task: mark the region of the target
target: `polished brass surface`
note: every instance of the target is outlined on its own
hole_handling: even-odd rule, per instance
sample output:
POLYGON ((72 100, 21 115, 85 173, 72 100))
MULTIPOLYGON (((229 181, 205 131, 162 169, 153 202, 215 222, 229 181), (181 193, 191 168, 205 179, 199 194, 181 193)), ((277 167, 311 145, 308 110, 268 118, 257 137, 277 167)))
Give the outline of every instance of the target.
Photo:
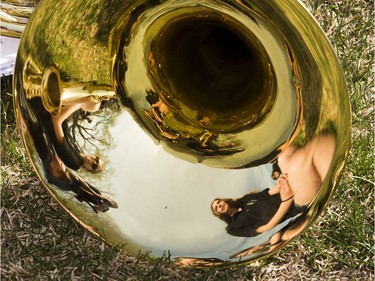
POLYGON ((14 101, 19 131, 31 161, 41 181, 54 198, 84 227, 110 244, 122 245, 126 252, 133 255, 149 250, 154 257, 169 255, 172 261, 181 266, 211 266, 247 262, 272 254, 306 229, 327 205, 337 186, 349 150, 351 121, 350 104, 341 68, 329 42, 316 22, 299 2, 290 0, 218 1, 209 0, 123 1, 79 1, 45 0, 40 3, 23 33, 14 71, 14 101))
POLYGON ((27 61, 24 66, 22 78, 24 78, 23 82, 25 93, 27 99, 40 98, 46 111, 48 111, 52 116, 56 116, 60 114, 62 108, 76 104, 86 99, 96 103, 109 100, 115 97, 115 94, 112 87, 108 86, 98 86, 91 82, 62 82, 58 69, 53 66, 44 69, 43 74, 41 71, 32 61, 27 61))

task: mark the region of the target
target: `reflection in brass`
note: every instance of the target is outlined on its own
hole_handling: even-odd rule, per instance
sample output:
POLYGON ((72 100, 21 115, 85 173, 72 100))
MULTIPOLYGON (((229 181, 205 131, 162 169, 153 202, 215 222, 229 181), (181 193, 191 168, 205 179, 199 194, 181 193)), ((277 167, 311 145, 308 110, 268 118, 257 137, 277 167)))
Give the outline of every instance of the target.
POLYGON ((21 37, 27 22, 33 12, 39 1, 35 0, 28 1, 24 0, 23 1, 11 0, 3 0, 0 4, 0 36, 4 36, 8 37, 19 38, 21 37))
POLYGON ((55 116, 59 115, 63 107, 70 106, 86 100, 96 103, 109 100, 115 96, 115 94, 112 87, 104 85, 96 85, 92 82, 62 82, 58 69, 53 66, 45 69, 43 73, 31 61, 27 61, 23 69, 23 83, 27 100, 37 97, 40 97, 43 103, 45 110, 55 116))
POLYGON ((87 1, 43 0, 32 16, 23 34, 14 70, 14 98, 18 127, 30 159, 40 179, 56 200, 87 229, 111 244, 123 245, 126 252, 133 255, 148 251, 155 257, 166 255, 176 264, 184 266, 217 266, 250 261, 272 254, 305 230, 324 209, 335 190, 348 153, 351 124, 349 100, 342 72, 336 57, 323 32, 300 3, 292 0, 214 1, 207 0, 125 1, 87 1))

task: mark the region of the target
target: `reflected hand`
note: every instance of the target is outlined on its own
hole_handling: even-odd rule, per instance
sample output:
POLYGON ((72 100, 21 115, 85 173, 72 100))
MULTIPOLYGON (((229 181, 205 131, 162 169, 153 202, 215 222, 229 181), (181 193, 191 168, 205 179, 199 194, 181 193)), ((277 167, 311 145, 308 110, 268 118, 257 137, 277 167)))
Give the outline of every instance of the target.
POLYGON ((278 180, 278 182, 280 186, 280 196, 282 201, 288 200, 290 198, 294 195, 293 191, 290 186, 287 177, 287 175, 282 175, 278 180))

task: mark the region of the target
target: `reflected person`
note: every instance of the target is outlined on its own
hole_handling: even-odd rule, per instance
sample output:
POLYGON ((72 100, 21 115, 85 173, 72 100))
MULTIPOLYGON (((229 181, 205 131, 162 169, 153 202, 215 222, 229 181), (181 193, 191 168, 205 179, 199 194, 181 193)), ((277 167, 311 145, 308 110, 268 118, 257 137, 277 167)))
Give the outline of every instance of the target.
POLYGON ((45 132, 45 128, 40 122, 39 115, 34 115, 34 112, 26 105, 21 107, 22 115, 25 116, 24 122, 27 129, 34 144, 35 150, 43 165, 47 181, 55 185, 59 188, 66 191, 71 191, 75 193, 77 198, 80 202, 84 201, 96 212, 100 211, 101 212, 107 211, 109 207, 114 208, 118 208, 117 203, 112 200, 101 195, 100 191, 79 177, 73 174, 64 164, 56 153, 51 140, 45 132))
POLYGON ((65 111, 65 107, 55 119, 55 126, 60 128, 61 131, 56 134, 53 121, 52 116, 45 108, 40 97, 33 97, 29 102, 33 112, 43 127, 44 130, 57 153, 66 166, 73 170, 78 170, 83 166, 87 171, 94 172, 98 172, 102 170, 103 164, 99 157, 92 155, 87 155, 83 154, 74 138, 69 131, 68 123, 66 120, 70 114, 77 110, 78 105, 75 107, 70 107, 69 111, 65 111))
POLYGON ((231 256, 230 258, 239 258, 254 254, 255 256, 264 255, 278 249, 293 238, 300 234, 305 228, 307 226, 308 220, 305 213, 296 219, 296 221, 293 221, 274 234, 269 238, 267 242, 246 249, 231 256))
POLYGON ((64 164, 61 160, 56 154, 52 152, 47 159, 44 159, 44 165, 48 182, 54 184, 63 190, 69 191, 73 191, 76 195, 76 199, 81 202, 85 202, 96 212, 104 212, 108 211, 110 207, 113 208, 118 208, 117 203, 110 199, 102 195, 101 195, 100 191, 93 186, 82 179, 75 175, 66 168, 64 164))
POLYGON ((278 179, 278 183, 271 189, 266 189, 260 192, 249 194, 237 200, 229 199, 215 199, 211 205, 213 214, 227 223, 226 229, 229 234, 237 236, 244 236, 249 237, 257 235, 271 229, 284 220, 303 212, 316 196, 325 178, 332 160, 336 142, 335 134, 323 133, 319 134, 304 146, 300 147, 296 145, 292 145, 288 146, 278 159, 278 164, 281 175, 278 179))
POLYGON ((279 157, 277 162, 281 172, 281 174, 288 174, 288 182, 294 194, 294 204, 302 208, 310 204, 317 194, 327 174, 331 164, 336 144, 336 135, 325 131, 320 133, 302 147, 295 144, 290 144, 279 157))
POLYGON ((238 199, 216 199, 212 202, 211 207, 213 214, 223 221, 227 223, 226 232, 231 235, 245 237, 251 237, 256 236, 274 227, 282 221, 288 214, 293 204, 293 193, 285 177, 283 176, 278 179, 278 183, 271 189, 267 188, 259 192, 250 193, 238 199))
POLYGON ((55 137, 54 136, 53 141, 56 151, 63 161, 68 167, 74 170, 78 170, 82 166, 88 171, 95 173, 102 171, 103 167, 103 163, 99 156, 91 155, 86 155, 81 153, 79 149, 72 139, 72 136, 70 135, 68 125, 66 119, 71 115, 78 110, 82 110, 90 112, 96 112, 100 107, 100 102, 96 101, 92 101, 89 99, 88 99, 69 105, 63 105, 63 106, 60 112, 57 116, 52 116, 52 121, 55 137))

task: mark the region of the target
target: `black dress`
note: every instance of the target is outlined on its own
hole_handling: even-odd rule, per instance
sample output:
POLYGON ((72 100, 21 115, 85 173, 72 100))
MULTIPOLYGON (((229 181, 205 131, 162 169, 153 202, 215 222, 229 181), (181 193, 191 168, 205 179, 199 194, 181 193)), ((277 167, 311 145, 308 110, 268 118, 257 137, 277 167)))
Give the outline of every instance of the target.
POLYGON ((55 148, 56 152, 65 165, 73 170, 77 170, 83 165, 83 161, 81 157, 80 151, 70 136, 68 125, 66 120, 62 124, 63 131, 65 136, 62 144, 59 143, 54 132, 55 131, 49 132, 52 142, 55 148))
POLYGON ((64 134, 64 140, 62 144, 58 142, 53 125, 52 118, 51 114, 45 110, 41 100, 39 97, 35 97, 30 100, 30 104, 34 112, 37 119, 41 124, 48 138, 52 144, 59 158, 63 161, 66 166, 73 170, 77 170, 83 165, 83 161, 81 157, 80 150, 70 134, 67 121, 62 122, 62 127, 64 134))
POLYGON ((281 201, 280 194, 278 193, 274 195, 269 195, 268 188, 260 192, 249 194, 239 199, 239 203, 237 207, 241 208, 241 211, 235 214, 231 219, 226 229, 228 233, 235 236, 248 237, 252 237, 260 234, 255 230, 259 227, 268 223, 273 217, 279 208, 281 201))

